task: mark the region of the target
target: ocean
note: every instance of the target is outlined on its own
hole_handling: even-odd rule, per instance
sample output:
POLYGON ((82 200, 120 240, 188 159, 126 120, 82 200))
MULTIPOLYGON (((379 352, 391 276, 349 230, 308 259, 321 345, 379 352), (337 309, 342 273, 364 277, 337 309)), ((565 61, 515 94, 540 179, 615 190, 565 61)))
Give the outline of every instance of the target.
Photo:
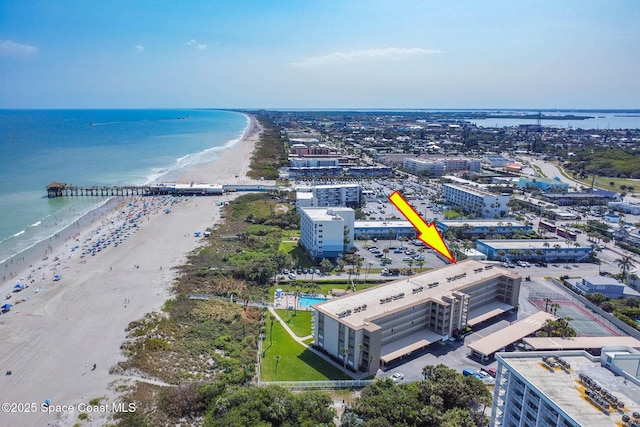
POLYGON ((211 110, 164 109, 160 110, 0 110, 0 203, 2 214, 0 218, 0 263, 61 230, 83 215, 107 201, 108 197, 46 198, 46 186, 55 181, 78 185, 136 185, 175 180, 187 168, 214 160, 224 150, 239 140, 249 124, 247 116, 234 112, 211 110))

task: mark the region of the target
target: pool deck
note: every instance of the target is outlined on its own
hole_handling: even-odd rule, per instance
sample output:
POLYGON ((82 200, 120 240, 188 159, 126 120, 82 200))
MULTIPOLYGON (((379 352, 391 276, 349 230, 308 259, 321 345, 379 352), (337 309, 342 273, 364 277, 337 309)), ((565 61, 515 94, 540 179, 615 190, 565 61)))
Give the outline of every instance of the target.
POLYGON ((321 299, 324 301, 316 301, 319 303, 331 299, 331 297, 328 297, 321 294, 304 295, 300 298, 296 296, 291 292, 287 292, 277 293, 277 291, 274 295, 274 309, 288 309, 307 310, 311 310, 311 307, 307 305, 301 305, 301 300, 308 298, 321 299))

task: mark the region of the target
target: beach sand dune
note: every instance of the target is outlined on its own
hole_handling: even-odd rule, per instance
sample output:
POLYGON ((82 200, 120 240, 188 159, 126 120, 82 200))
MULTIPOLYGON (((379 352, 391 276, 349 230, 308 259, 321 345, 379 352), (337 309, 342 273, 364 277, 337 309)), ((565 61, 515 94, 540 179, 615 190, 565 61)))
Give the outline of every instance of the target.
MULTIPOLYGON (((29 288, 17 293, 11 293, 14 281, 3 283, 1 290, 14 295, 9 302, 28 297, 27 301, 14 305, 9 313, 0 316, 2 347, 0 351, 0 369, 13 374, 0 376, 0 402, 11 404, 0 416, 0 426, 73 425, 78 419, 81 403, 109 394, 109 384, 121 377, 109 374, 109 369, 123 358, 119 348, 126 338, 125 329, 130 322, 141 318, 147 313, 159 309, 170 296, 170 287, 176 273, 174 268, 184 262, 188 253, 204 243, 193 234, 212 226, 220 217, 218 201, 238 197, 235 193, 214 197, 185 198, 170 205, 171 213, 164 213, 168 198, 119 199, 116 209, 98 214, 89 225, 73 232, 75 239, 59 238, 60 244, 52 243, 45 260, 24 262, 16 277, 29 277, 29 288), (116 248, 112 244, 95 255, 86 254, 83 258, 80 250, 70 251, 72 247, 107 236, 130 212, 141 212, 136 225, 116 248), (51 399, 50 414, 40 405, 47 399, 51 399), (63 277, 58 281, 52 281, 55 274, 63 277)), ((187 172, 181 179, 209 183, 251 182, 246 176, 251 155, 259 134, 257 124, 252 117, 252 126, 241 141, 226 151, 213 163, 199 166, 187 172)))

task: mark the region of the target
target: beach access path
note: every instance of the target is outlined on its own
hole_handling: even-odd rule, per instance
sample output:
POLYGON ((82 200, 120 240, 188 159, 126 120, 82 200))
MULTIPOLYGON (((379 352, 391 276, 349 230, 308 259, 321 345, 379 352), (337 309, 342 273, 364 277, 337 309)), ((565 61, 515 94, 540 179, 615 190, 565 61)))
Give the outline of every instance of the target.
MULTIPOLYGON (((0 426, 67 426, 78 422, 80 404, 86 404, 92 399, 106 396, 113 400, 114 394, 112 383, 123 377, 109 374, 109 369, 124 358, 119 348, 125 340, 128 324, 161 307, 170 296, 170 288, 176 274, 175 267, 184 263, 188 253, 205 243, 193 233, 213 226, 220 218, 219 200, 228 201, 238 196, 237 192, 221 196, 181 198, 173 204, 170 198, 120 198, 115 209, 101 213, 79 230, 73 230, 73 238, 60 236, 47 244, 47 259, 25 260, 15 277, 28 279, 29 288, 13 294, 11 301, 28 297, 27 301, 13 306, 10 312, 0 316, 2 343, 0 352, 0 403, 6 404, 0 414, 0 426), (94 255, 86 254, 83 258, 79 249, 71 251, 72 247, 109 235, 124 218, 138 217, 137 226, 128 230, 129 234, 117 247, 111 245, 94 255), (51 398, 50 413, 41 404, 51 398), (59 281, 52 280, 56 274, 61 276, 59 281)), ((251 154, 260 133, 258 124, 252 117, 252 127, 237 144, 222 153, 215 162, 197 167, 185 173, 183 180, 212 183, 253 182, 246 177, 251 154)), ((92 414, 82 425, 103 425, 110 413, 100 415, 92 414)), ((16 278, 2 283, 0 290, 3 296, 11 292, 16 278)))

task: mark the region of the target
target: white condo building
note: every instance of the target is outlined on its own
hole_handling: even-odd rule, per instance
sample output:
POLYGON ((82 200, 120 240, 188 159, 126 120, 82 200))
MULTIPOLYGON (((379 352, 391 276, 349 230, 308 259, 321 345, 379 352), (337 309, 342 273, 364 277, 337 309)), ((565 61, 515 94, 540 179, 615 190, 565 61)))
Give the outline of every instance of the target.
POLYGON ((435 176, 440 176, 444 174, 446 169, 445 163, 441 161, 436 160, 432 160, 409 158, 405 158, 403 161, 403 168, 407 171, 411 173, 419 175, 426 172, 430 175, 435 176))
POLYGON ((355 211, 353 209, 344 207, 308 207, 300 209, 300 243, 309 253, 312 258, 319 258, 336 257, 353 248, 354 234, 355 211))
POLYGON ((465 171, 478 172, 481 170, 481 162, 479 159, 457 158, 436 158, 432 159, 412 158, 403 158, 403 168, 409 172, 416 174, 420 174, 426 171, 431 175, 436 176, 440 176, 447 172, 465 171))
POLYGON ((309 186, 301 186, 296 188, 297 208, 308 207, 336 207, 338 206, 356 208, 361 206, 361 200, 362 190, 359 184, 344 183, 346 184, 333 184, 309 186))
POLYGON ((452 184, 443 184, 443 191, 444 197, 447 203, 460 207, 467 212, 476 214, 481 217, 486 218, 502 217, 506 216, 508 212, 508 208, 507 204, 510 199, 510 195, 505 193, 500 195, 492 193, 473 187, 469 187, 452 184))
POLYGON ((325 158, 303 157, 292 157, 289 159, 290 167, 335 167, 339 166, 339 162, 338 158, 325 158))
POLYGON ((640 365, 640 355, 635 349, 628 347, 602 347, 600 356, 595 356, 585 351, 556 351, 499 353, 495 356, 498 362, 490 423, 490 427, 635 427, 640 426, 640 383, 638 376, 640 365))

